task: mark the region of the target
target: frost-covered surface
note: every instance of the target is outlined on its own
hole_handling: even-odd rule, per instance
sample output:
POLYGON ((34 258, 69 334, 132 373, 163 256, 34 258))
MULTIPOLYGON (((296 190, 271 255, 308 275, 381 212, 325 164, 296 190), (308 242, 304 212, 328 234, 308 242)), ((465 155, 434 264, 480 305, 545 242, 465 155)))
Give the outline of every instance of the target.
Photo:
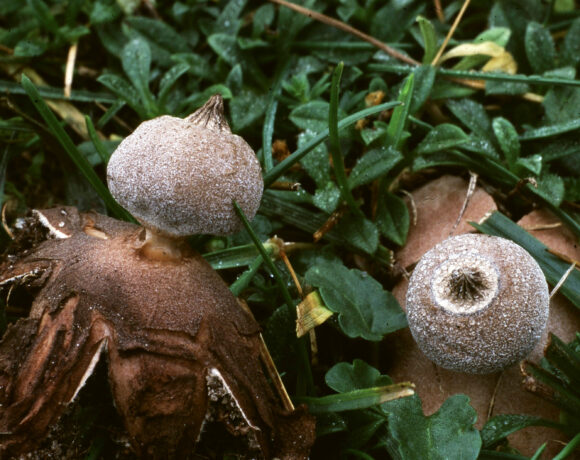
POLYGON ((422 257, 412 275, 406 301, 409 325, 414 338, 423 352, 438 365, 456 371, 474 373, 488 373, 498 371, 524 358, 537 344, 546 325, 549 309, 549 296, 547 284, 541 270, 535 261, 524 249, 505 239, 483 235, 472 235, 468 234, 451 238, 436 246, 422 257), (446 293, 445 274, 451 275, 453 264, 464 267, 470 263, 475 264, 472 269, 483 274, 487 289, 470 302, 466 298, 459 301, 446 293))
POLYGON ((110 159, 107 171, 109 189, 117 201, 147 226, 175 236, 209 233, 218 235, 233 233, 241 228, 241 223, 235 213, 232 203, 234 199, 249 218, 253 218, 259 206, 263 189, 263 184, 260 166, 252 148, 240 137, 231 133, 228 129, 220 129, 219 124, 199 124, 197 119, 189 117, 185 119, 168 116, 162 116, 143 123, 121 143, 110 159))

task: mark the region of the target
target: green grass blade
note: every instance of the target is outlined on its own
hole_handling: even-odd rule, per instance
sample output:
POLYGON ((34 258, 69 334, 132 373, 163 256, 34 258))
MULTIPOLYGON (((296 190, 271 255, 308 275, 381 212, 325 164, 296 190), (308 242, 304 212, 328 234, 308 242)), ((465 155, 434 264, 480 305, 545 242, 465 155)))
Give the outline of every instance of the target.
MULTIPOLYGON (((467 71, 439 68, 437 68, 437 74, 439 75, 470 80, 482 80, 517 83, 525 83, 531 85, 549 86, 553 85, 568 86, 580 86, 580 80, 552 77, 546 77, 533 75, 529 76, 525 75, 513 75, 495 72, 467 71)), ((372 63, 368 66, 369 70, 387 72, 402 75, 409 74, 416 70, 416 67, 402 64, 372 63)))
POLYGON ((388 137, 391 145, 398 149, 401 147, 402 135, 407 123, 413 94, 414 84, 414 75, 410 74, 401 89, 399 95, 399 100, 402 104, 395 108, 388 126, 387 131, 388 137))
POLYGON ((331 85, 331 89, 329 111, 329 135, 330 151, 332 158, 335 177, 341 192, 342 198, 347 204, 352 212, 360 213, 358 205, 354 199, 351 192, 345 170, 344 161, 340 145, 338 121, 338 107, 340 82, 344 66, 344 62, 340 62, 333 73, 331 85))
POLYGON ((296 402, 307 404, 310 413, 314 415, 332 412, 340 412, 344 411, 365 409, 389 401, 414 395, 414 385, 409 383, 398 383, 389 385, 358 390, 342 393, 313 398, 295 398, 296 402))
POLYGON ((230 290, 234 296, 238 297, 244 289, 246 289, 249 284, 253 278, 257 273, 263 262, 262 256, 258 256, 249 264, 249 268, 240 275, 230 286, 230 290))
MULTIPOLYGON (((291 318, 296 319, 296 308, 287 288, 277 268, 271 259, 266 249, 254 231, 243 211, 234 199, 232 204, 237 215, 240 219, 253 242, 260 254, 262 259, 273 275, 285 301, 289 313, 291 318)), ((307 392, 311 394, 314 390, 313 378, 308 355, 304 339, 296 339, 295 344, 295 350, 302 369, 300 376, 304 381, 307 392)))
POLYGON ((107 188, 101 181, 85 157, 79 151, 74 144, 72 140, 58 121, 53 113, 43 100, 35 86, 27 76, 23 73, 22 78, 22 85, 34 105, 47 124, 50 130, 89 183, 92 185, 106 205, 116 217, 126 220, 132 220, 130 214, 119 205, 114 199, 107 188))
MULTIPOLYGON (((570 264, 560 259, 556 256, 548 252, 546 246, 504 215, 499 212, 495 212, 481 224, 471 223, 475 228, 484 233, 510 239, 530 253, 539 264, 548 282, 553 286, 557 283, 568 269, 570 264)), ((580 308, 580 271, 574 270, 570 274, 565 282, 560 288, 560 292, 564 295, 578 308, 580 308)))
POLYGON ((283 80, 290 66, 291 60, 287 60, 285 65, 280 64, 275 76, 273 85, 269 91, 265 113, 262 134, 262 149, 264 161, 264 170, 267 171, 271 170, 273 166, 272 151, 272 141, 274 129, 274 124, 276 116, 278 104, 277 98, 280 92, 283 80))
MULTIPOLYGON (((116 103, 117 99, 113 96, 106 93, 96 92, 84 90, 72 90, 70 97, 65 97, 62 88, 43 86, 44 87, 37 88, 37 90, 43 99, 60 100, 65 100, 71 102, 88 102, 92 103, 97 102, 108 104, 116 103)), ((0 92, 10 94, 27 94, 20 84, 15 82, 0 80, 0 92)))
POLYGON ((98 135, 90 117, 87 115, 85 115, 85 122, 87 129, 88 135, 104 165, 108 163, 110 156, 106 148, 105 148, 98 135))
POLYGON ((580 444, 580 433, 578 433, 553 459, 554 460, 562 460, 568 457, 580 444))
MULTIPOLYGON (((294 152, 284 160, 267 172, 264 176, 264 187, 267 188, 279 177, 318 145, 329 137, 329 130, 324 130, 305 145, 294 152)), ((400 105, 399 101, 393 101, 362 110, 344 118, 338 122, 338 128, 341 129, 354 123, 360 119, 400 105)))

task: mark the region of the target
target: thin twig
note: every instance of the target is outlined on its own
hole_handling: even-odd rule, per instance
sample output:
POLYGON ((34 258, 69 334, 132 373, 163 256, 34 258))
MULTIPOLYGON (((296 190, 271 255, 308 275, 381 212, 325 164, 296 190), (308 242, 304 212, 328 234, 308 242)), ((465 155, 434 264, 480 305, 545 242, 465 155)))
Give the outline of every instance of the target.
POLYGON ((465 0, 463 5, 449 31, 444 41, 439 49, 437 54, 431 63, 434 67, 437 64, 454 33, 460 22, 471 0, 465 0))
POLYGON ((374 46, 400 61, 413 65, 419 65, 421 63, 403 54, 391 47, 373 37, 362 32, 350 26, 343 22, 312 10, 289 2, 285 0, 269 0, 269 1, 286 7, 306 16, 346 32, 374 45, 374 46))
POLYGON ((550 294, 550 298, 551 298, 558 292, 561 287, 565 282, 571 273, 576 267, 576 263, 572 263, 572 264, 563 275, 558 282, 551 292, 550 294))
POLYGON ((78 43, 73 43, 70 47, 68 52, 65 72, 64 87, 64 98, 70 98, 71 94, 74 71, 75 66, 78 47, 78 43))
POLYGON ((443 11, 442 5, 440 0, 434 0, 434 6, 436 14, 440 22, 443 23, 445 22, 445 17, 443 11))
POLYGON ((458 216, 448 236, 451 236, 457 228, 462 219, 463 218, 468 206, 475 191, 476 187, 478 176, 475 172, 470 171, 470 179, 468 188, 462 207, 458 216))

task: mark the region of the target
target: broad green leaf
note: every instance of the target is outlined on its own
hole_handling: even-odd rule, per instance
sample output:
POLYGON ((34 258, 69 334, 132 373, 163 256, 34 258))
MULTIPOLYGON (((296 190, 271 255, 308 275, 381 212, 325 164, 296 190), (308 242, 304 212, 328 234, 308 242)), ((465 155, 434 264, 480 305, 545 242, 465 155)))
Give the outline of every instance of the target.
POLYGON ((252 24, 252 36, 255 37, 259 36, 266 31, 266 28, 271 25, 274 19, 275 15, 275 9, 273 4, 268 3, 263 5, 256 9, 253 15, 252 24))
POLYGON ((339 325, 345 334, 352 338, 361 337, 367 340, 379 341, 387 334, 406 326, 406 319, 404 314, 393 295, 383 289, 379 282, 364 272, 356 269, 347 269, 341 262, 319 262, 305 273, 305 279, 307 283, 318 288, 321 296, 327 308, 338 314, 339 325))
POLYGON ((520 153, 520 145, 517 132, 513 125, 506 119, 502 117, 498 117, 493 119, 492 126, 501 149, 503 152, 510 170, 514 169, 515 164, 519 157, 520 153))
POLYGON ((189 70, 189 65, 185 63, 178 63, 169 69, 163 76, 159 84, 159 88, 158 99, 160 104, 164 104, 164 103, 172 88, 179 78, 189 70))
POLYGON ((348 178, 348 184, 351 189, 368 183, 386 174, 403 158, 402 154, 391 146, 369 150, 359 159, 353 168, 348 178))
POLYGON ((553 68, 556 56, 555 45, 549 30, 536 22, 530 21, 527 26, 525 36, 525 49, 528 60, 535 72, 540 74, 553 68))
POLYGON ((470 406, 468 397, 464 395, 454 395, 447 399, 436 413, 428 417, 423 416, 421 402, 418 396, 388 402, 382 405, 383 410, 389 412, 387 448, 392 457, 396 459, 413 460, 473 460, 477 459, 482 443, 479 432, 473 426, 477 418, 475 410, 470 406))
POLYGON ((247 2, 247 0, 231 0, 225 4, 225 5, 221 10, 220 14, 213 25, 213 33, 221 33, 235 36, 237 34, 242 22, 240 18, 241 13, 247 2))
POLYGON ((381 375, 379 371, 365 362, 359 359, 355 359, 352 364, 344 362, 338 363, 328 370, 325 376, 325 381, 328 386, 338 393, 343 393, 351 391, 373 387, 390 385, 392 381, 388 375, 381 375))
POLYGON ((536 154, 528 157, 518 158, 514 164, 513 171, 516 174, 520 177, 539 176, 542 170, 542 157, 536 154))
POLYGON ((400 246, 404 245, 407 237, 410 222, 409 213, 407 206, 403 200, 394 194, 390 193, 385 193, 379 197, 377 209, 376 222, 381 234, 396 244, 400 246))
POLYGON ((217 55, 232 67, 242 60, 240 51, 237 44, 236 37, 227 34, 219 33, 209 35, 207 42, 217 55))
POLYGON ((565 188, 563 179, 559 176, 555 174, 545 173, 539 178, 538 183, 537 192, 555 206, 560 206, 564 198, 565 188))
POLYGON ((360 134, 363 141, 367 146, 379 139, 385 136, 388 128, 388 126, 385 122, 379 121, 375 121, 373 124, 373 128, 365 128, 360 131, 360 134))
POLYGON ((480 137, 487 139, 491 139, 492 135, 492 131, 491 122, 484 107, 480 104, 469 99, 461 99, 459 100, 452 100, 448 101, 447 106, 459 121, 469 128, 480 137))
MULTIPOLYGON (((300 163, 307 173, 315 181, 317 188, 325 187, 327 183, 331 181, 330 167, 328 150, 325 143, 320 143, 305 156, 300 161, 300 163)), ((315 133, 309 130, 301 132, 298 138, 298 147, 300 148, 307 144, 315 137, 315 133)))
POLYGON ((537 416, 523 415, 513 415, 503 414, 494 417, 487 421, 481 431, 481 435, 484 448, 491 447, 505 437, 521 429, 531 426, 549 426, 553 427, 559 425, 556 423, 537 416))
POLYGON ((46 42, 40 39, 36 38, 28 39, 28 38, 18 42, 14 48, 14 53, 13 53, 15 57, 24 57, 22 58, 40 56, 47 50, 48 46, 46 42))
POLYGON ((414 88, 411 101, 410 114, 416 113, 423 105, 429 96, 433 86, 437 72, 436 68, 430 65, 424 65, 419 67, 413 72, 414 78, 414 88))
POLYGON ((141 101, 150 118, 155 116, 157 111, 154 99, 149 89, 149 84, 151 60, 151 52, 147 41, 140 39, 133 39, 123 48, 122 57, 123 68, 130 81, 137 91, 141 101))
POLYGON ((361 249, 368 254, 372 255, 376 252, 379 242, 379 232, 376 225, 361 214, 356 214, 352 213, 346 218, 341 220, 337 226, 334 229, 339 235, 352 245, 361 249))
POLYGON ((147 38, 148 42, 156 45, 170 54, 179 53, 187 53, 191 50, 188 41, 184 38, 183 33, 179 32, 166 22, 141 16, 133 15, 135 16, 128 16, 125 20, 129 25, 139 31, 140 34, 147 38))
POLYGON ((335 211, 337 207, 340 202, 341 195, 341 191, 333 181, 329 181, 322 186, 318 187, 315 192, 312 202, 316 207, 324 211, 329 214, 335 211))
POLYGON ((234 97, 230 104, 231 117, 232 121, 232 130, 235 132, 239 131, 250 125, 263 115, 266 107, 267 99, 265 95, 257 94, 250 90, 243 90, 240 94, 234 97))
POLYGON ((434 27, 432 23, 426 18, 420 15, 417 19, 423 40, 424 53, 422 61, 424 65, 430 64, 435 56, 437 52, 437 40, 434 27))
POLYGON ((423 2, 395 1, 394 2, 380 3, 385 5, 378 10, 371 18, 371 22, 370 35, 385 42, 398 42, 402 37, 413 25, 418 15, 424 14, 427 5, 423 2))
POLYGON ((27 3, 34 13, 34 16, 38 22, 41 27, 54 34, 58 36, 59 30, 58 24, 50 9, 47 5, 43 0, 27 0, 27 3))
POLYGON ((563 179, 565 186, 565 199, 569 201, 574 202, 580 201, 580 178, 576 177, 564 177, 563 179))
POLYGON ((544 99, 543 103, 546 113, 547 124, 554 124, 563 123, 580 118, 580 88, 573 87, 555 86, 548 91, 544 99))
POLYGON ((576 66, 580 60, 580 18, 576 18, 572 23, 567 32, 562 44, 561 51, 561 58, 564 64, 576 67, 576 66))
POLYGON ((444 123, 434 127, 425 137, 418 146, 416 150, 417 154, 425 154, 437 152, 449 149, 465 143, 469 141, 469 136, 464 133, 462 129, 455 125, 446 123, 444 123))
POLYGON ((296 126, 303 130, 315 133, 321 132, 328 127, 328 120, 329 106, 328 102, 322 101, 311 101, 297 107, 290 113, 289 118, 296 126))
POLYGON ((135 88, 124 79, 122 77, 112 74, 103 74, 98 77, 97 80, 111 91, 122 100, 126 101, 129 106, 139 114, 142 119, 147 118, 147 114, 140 101, 139 95, 135 88))

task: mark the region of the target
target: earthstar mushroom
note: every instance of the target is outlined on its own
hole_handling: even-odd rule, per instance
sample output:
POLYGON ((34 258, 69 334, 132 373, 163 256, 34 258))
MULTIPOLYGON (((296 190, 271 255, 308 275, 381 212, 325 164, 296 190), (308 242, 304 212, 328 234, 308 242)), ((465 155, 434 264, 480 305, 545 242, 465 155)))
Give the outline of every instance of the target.
POLYGON ((206 105, 185 120, 166 116, 143 123, 113 154, 108 172, 109 184, 115 197, 143 223, 145 228, 94 213, 80 213, 74 207, 37 211, 17 237, 13 251, 0 262, 0 289, 8 298, 14 289, 25 290, 33 299, 29 316, 10 325, 0 343, 0 458, 18 456, 33 451, 84 385, 102 355, 106 355, 111 392, 135 453, 142 458, 189 458, 209 423, 219 423, 233 436, 246 441, 248 457, 305 459, 314 441, 314 418, 306 413, 306 407, 295 408, 275 392, 261 362, 264 350, 258 323, 240 304, 210 265, 186 243, 185 236, 192 233, 228 234, 241 227, 231 202, 235 200, 249 217, 255 216, 263 188, 260 166, 251 148, 226 126, 221 96, 213 96, 206 105))
POLYGON ((547 283, 538 264, 524 249, 509 240, 492 236, 476 234, 466 234, 447 239, 433 248, 424 255, 415 268, 411 277, 406 299, 408 321, 411 332, 419 347, 428 358, 441 367, 460 372, 482 374, 499 371, 526 357, 539 341, 547 322, 549 310, 549 295, 547 283))
POLYGON ((242 225, 233 208, 232 201, 236 201, 249 219, 253 218, 259 207, 263 189, 263 182, 260 165, 253 150, 244 139, 232 133, 224 116, 222 96, 218 94, 213 96, 198 110, 184 119, 165 115, 142 123, 134 132, 123 140, 111 157, 107 167, 107 177, 109 189, 117 201, 135 216, 145 227, 172 237, 178 237, 204 233, 218 235, 231 234, 241 229, 242 225))

